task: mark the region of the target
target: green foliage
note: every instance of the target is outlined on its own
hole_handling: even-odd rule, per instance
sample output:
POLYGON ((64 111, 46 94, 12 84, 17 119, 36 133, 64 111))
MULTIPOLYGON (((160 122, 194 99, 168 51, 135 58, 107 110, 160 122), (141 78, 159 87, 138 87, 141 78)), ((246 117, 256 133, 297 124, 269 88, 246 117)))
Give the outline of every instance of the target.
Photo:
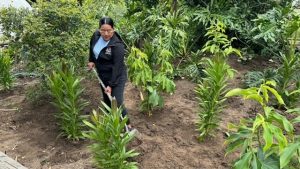
POLYGON ((286 42, 283 37, 285 24, 294 14, 293 8, 291 6, 292 0, 283 1, 265 0, 267 1, 253 0, 243 0, 239 1, 231 0, 227 1, 223 0, 218 1, 210 0, 205 0, 203 1, 193 1, 193 4, 200 4, 196 8, 194 20, 199 22, 199 26, 205 26, 210 25, 211 22, 215 20, 221 20, 227 27, 227 35, 234 36, 239 40, 239 46, 243 46, 251 49, 258 53, 262 54, 265 56, 279 56, 280 51, 286 42))
MULTIPOLYGON (((175 84, 168 76, 173 75, 173 68, 169 61, 171 54, 168 50, 156 50, 160 51, 156 60, 154 60, 155 66, 153 63, 151 64, 149 56, 147 54, 136 48, 132 47, 132 48, 127 60, 129 79, 136 85, 140 87, 141 91, 147 94, 142 99, 141 107, 142 111, 147 111, 150 115, 152 110, 156 107, 163 107, 163 98, 160 96, 162 92, 172 93, 175 89, 175 84)), ((156 54, 153 49, 148 49, 149 54, 152 52, 152 56, 156 54)))
POLYGON ((255 87, 244 89, 236 88, 238 89, 233 89, 226 94, 226 97, 234 96, 239 95, 244 97, 244 99, 251 99, 256 101, 262 105, 263 107, 267 106, 267 104, 269 101, 269 97, 268 92, 270 92, 274 95, 278 102, 278 103, 282 105, 285 104, 282 98, 274 88, 276 87, 276 82, 274 81, 268 81, 262 84, 261 84, 259 88, 255 87))
POLYGON ((0 20, 2 28, 1 28, 3 35, 7 37, 10 40, 18 40, 20 37, 24 29, 24 19, 29 12, 28 10, 22 8, 20 9, 10 7, 8 8, 1 8, 0 13, 0 20))
POLYGON ((258 71, 250 71, 246 73, 244 78, 244 82, 247 88, 248 87, 259 87, 259 86, 267 81, 269 81, 273 80, 278 83, 279 81, 279 79, 278 70, 273 68, 268 68, 264 70, 262 71, 264 72, 258 71))
POLYGON ((279 68, 278 70, 280 78, 279 89, 280 93, 285 100, 287 104, 287 106, 295 106, 295 104, 299 101, 300 97, 300 75, 299 77, 300 69, 300 54, 295 51, 299 37, 300 19, 300 17, 296 18, 298 19, 291 20, 287 26, 287 32, 290 38, 289 44, 287 46, 287 51, 283 54, 282 55, 282 64, 279 68))
POLYGON ((88 102, 82 100, 80 97, 84 89, 80 86, 81 79, 75 75, 75 66, 69 66, 65 63, 63 61, 61 65, 57 65, 55 70, 53 70, 51 74, 47 77, 48 82, 47 82, 50 89, 51 94, 54 98, 53 104, 60 110, 56 115, 59 124, 62 131, 62 135, 67 137, 68 139, 77 140, 82 138, 82 120, 85 118, 81 115, 81 111, 88 105, 88 102))
POLYGON ((87 15, 89 18, 94 20, 96 25, 94 26, 98 25, 99 19, 104 16, 108 16, 114 19, 114 23, 115 21, 117 28, 121 20, 125 14, 127 9, 126 8, 126 3, 124 0, 120 1, 121 0, 104 0, 106 1, 100 0, 85 0, 82 6, 85 12, 87 12, 87 15))
POLYGON ((121 116, 122 109, 117 108, 117 104, 115 99, 113 99, 112 104, 112 109, 103 103, 105 109, 101 107, 101 113, 97 113, 96 111, 93 111, 93 115, 91 117, 91 122, 84 120, 84 122, 90 129, 90 130, 82 134, 87 138, 95 142, 90 146, 93 156, 98 168, 103 169, 137 169, 136 162, 131 162, 125 161, 129 158, 139 155, 133 150, 126 151, 126 147, 131 140, 133 139, 134 135, 130 133, 123 133, 128 117, 126 116, 122 121, 121 116))
MULTIPOLYGON (((137 46, 138 48, 142 48, 145 40, 156 43, 158 43, 158 41, 162 41, 161 45, 165 49, 170 51, 173 56, 185 56, 189 52, 188 48, 191 48, 194 44, 190 38, 194 34, 188 34, 187 32, 195 31, 194 27, 197 25, 193 25, 189 23, 191 22, 192 11, 182 5, 176 7, 176 10, 168 10, 171 9, 170 3, 164 1, 149 9, 144 7, 136 6, 135 9, 137 10, 129 10, 127 15, 126 16, 126 24, 123 24, 126 36, 125 38, 130 46, 137 46), (130 13, 134 11, 134 13, 130 13), (142 8, 143 10, 139 9, 142 8)), ((136 4, 135 2, 131 2, 131 4, 136 4)))
POLYGON ((284 7, 278 7, 271 9, 265 13, 263 14, 259 14, 256 19, 253 20, 255 25, 254 26, 250 32, 250 34, 254 37, 250 40, 257 45, 263 50, 261 51, 263 55, 269 55, 270 51, 273 55, 279 57, 279 53, 284 47, 287 43, 285 35, 285 26, 293 16, 295 13, 291 7, 292 6, 286 6, 284 7))
POLYGON ((29 10, 21 8, 22 9, 18 9, 11 7, 7 8, 1 8, 0 11, 0 16, 1 30, 3 34, 3 37, 0 37, 0 42, 9 43, 9 47, 12 52, 12 58, 13 56, 16 63, 20 60, 20 54, 25 52, 22 47, 22 43, 21 42, 24 31, 24 20, 26 17, 30 12, 29 10))
POLYGON ((284 168, 289 164, 293 156, 297 156, 299 159, 299 154, 297 154, 299 147, 294 147, 299 144, 299 140, 296 140, 293 133, 294 128, 292 123, 285 117, 279 113, 274 108, 266 106, 270 99, 269 92, 272 93, 280 104, 284 104, 284 101, 275 89, 276 84, 273 80, 268 82, 261 84, 259 88, 255 87, 244 89, 233 89, 226 94, 226 97, 235 96, 244 96, 242 98, 254 100, 261 104, 263 108, 263 112, 256 115, 255 119, 242 119, 239 125, 229 124, 228 127, 232 132, 225 142, 227 145, 227 154, 237 150, 241 152, 240 158, 234 163, 234 168, 284 168))
POLYGON ((10 89, 12 86, 13 80, 14 78, 11 71, 12 67, 13 61, 9 53, 5 50, 0 49, 0 83, 4 88, 5 89, 10 89))
POLYGON ((206 59, 203 66, 204 68, 203 72, 207 76, 200 82, 196 88, 196 93, 198 97, 200 109, 198 113, 199 118, 198 125, 198 129, 200 133, 199 138, 201 140, 205 138, 206 136, 211 135, 213 130, 218 127, 219 118, 218 115, 222 110, 224 106, 223 103, 225 100, 224 95, 226 91, 227 82, 230 77, 233 77, 234 70, 226 63, 226 58, 232 53, 236 53, 240 55, 239 51, 231 46, 231 42, 224 33, 225 26, 221 21, 216 20, 216 22, 208 28, 208 32, 206 34, 210 39, 206 43, 201 52, 209 52, 213 55, 213 59, 206 59))
POLYGON ((31 69, 45 71, 49 70, 54 64, 48 64, 59 58, 63 58, 75 61, 72 63, 76 66, 81 66, 85 65, 86 56, 87 56, 88 41, 91 34, 91 21, 89 18, 88 12, 82 6, 78 6, 77 0, 64 0, 44 1, 40 0, 33 6, 34 8, 32 12, 25 20, 24 27, 25 31, 22 40, 22 44, 27 53, 24 59, 31 69))
POLYGON ((219 119, 219 114, 222 110, 224 108, 224 104, 223 104, 225 100, 224 95, 227 90, 226 89, 228 78, 233 74, 233 70, 230 67, 226 62, 217 62, 210 59, 204 59, 202 65, 203 63, 205 77, 197 86, 195 90, 198 98, 200 110, 198 111, 199 120, 197 123, 197 129, 200 133, 199 137, 200 141, 209 135, 213 135, 213 130, 218 127, 219 119))
POLYGON ((185 46, 188 37, 186 31, 189 25, 188 22, 189 18, 188 15, 183 15, 188 12, 183 10, 185 9, 181 9, 172 13, 168 12, 165 17, 160 17, 159 19, 161 23, 158 27, 161 32, 160 33, 163 43, 163 48, 168 50, 174 55, 179 54, 181 50, 182 51, 185 46))
POLYGON ((231 45, 232 41, 236 38, 230 38, 232 39, 228 40, 228 36, 225 34, 224 34, 226 26, 224 23, 216 19, 208 29, 207 33, 205 34, 209 39, 205 44, 202 50, 200 51, 205 52, 209 52, 214 55, 217 59, 223 59, 230 55, 231 54, 237 54, 238 56, 242 56, 241 55, 239 50, 232 47, 231 45))
POLYGON ((103 16, 111 16, 117 23, 126 11, 125 3, 123 0, 122 2, 113 0, 108 1, 92 0, 81 1, 75 0, 55 0, 51 1, 41 0, 37 0, 37 2, 33 4, 33 9, 29 11, 25 10, 18 10, 14 8, 3 8, 1 11, 0 20, 3 27, 5 38, 9 40, 9 45, 14 48, 15 56, 19 59, 15 61, 21 60, 28 64, 28 68, 41 72, 46 72, 52 69, 57 59, 62 58, 71 59, 76 66, 84 66, 86 61, 90 36, 98 26, 99 19, 103 16))

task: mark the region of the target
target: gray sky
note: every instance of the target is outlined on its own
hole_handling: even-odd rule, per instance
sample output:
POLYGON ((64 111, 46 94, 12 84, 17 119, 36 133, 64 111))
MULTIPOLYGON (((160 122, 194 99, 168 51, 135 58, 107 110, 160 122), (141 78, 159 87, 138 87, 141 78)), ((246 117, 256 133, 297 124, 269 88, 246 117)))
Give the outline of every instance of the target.
POLYGON ((11 6, 17 8, 27 8, 31 9, 31 7, 27 1, 25 0, 0 0, 0 8, 4 7, 8 7, 11 6))

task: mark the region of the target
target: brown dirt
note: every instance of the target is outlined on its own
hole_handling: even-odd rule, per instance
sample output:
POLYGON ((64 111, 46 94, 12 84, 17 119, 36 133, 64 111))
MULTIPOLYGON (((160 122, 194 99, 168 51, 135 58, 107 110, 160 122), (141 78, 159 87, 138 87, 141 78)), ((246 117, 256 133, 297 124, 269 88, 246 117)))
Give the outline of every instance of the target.
MULTIPOLYGON (((195 84, 187 80, 178 80, 176 83, 176 92, 172 95, 165 97, 165 107, 161 110, 153 112, 152 116, 139 112, 138 108, 139 98, 139 91, 129 82, 126 87, 125 102, 132 122, 135 128, 141 133, 142 140, 133 140, 130 147, 135 149, 141 154, 133 160, 138 162, 139 168, 144 169, 225 169, 230 168, 232 161, 238 154, 233 154, 225 157, 224 134, 228 122, 237 122, 243 117, 250 116, 246 113, 254 109, 256 104, 252 102, 248 102, 244 101, 239 98, 230 98, 227 102, 227 107, 222 113, 220 126, 215 133, 215 137, 209 138, 203 142, 199 143, 197 139, 198 132, 196 130, 197 113, 198 109, 194 91, 195 84)), ((54 115, 56 109, 50 103, 50 98, 43 98, 37 103, 31 103, 26 97, 26 92, 39 81, 32 79, 18 79, 13 90, 8 92, 0 91, 0 150, 30 169, 86 169, 95 168, 92 163, 92 158, 87 148, 90 142, 86 141, 72 142, 58 136, 59 132, 54 115), (19 110, 12 110, 17 107, 19 110)), ((101 98, 97 81, 86 78, 83 83, 86 90, 83 98, 88 99, 91 103, 86 112, 98 107, 101 98)), ((258 61, 254 61, 250 64, 246 65, 242 65, 236 62, 236 57, 229 62, 238 71, 231 83, 229 87, 236 87, 241 86, 241 80, 243 75, 246 71, 264 67, 262 63, 258 61)))

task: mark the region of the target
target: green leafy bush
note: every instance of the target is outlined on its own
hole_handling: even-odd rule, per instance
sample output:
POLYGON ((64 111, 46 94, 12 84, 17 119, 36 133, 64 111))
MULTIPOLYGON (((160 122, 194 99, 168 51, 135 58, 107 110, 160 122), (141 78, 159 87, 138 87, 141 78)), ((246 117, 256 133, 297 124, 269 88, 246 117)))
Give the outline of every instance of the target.
POLYGON ((48 64, 59 58, 63 58, 75 61, 72 63, 76 66, 81 66, 85 65, 87 54, 88 42, 93 30, 90 29, 92 25, 86 10, 82 6, 78 6, 77 0, 55 0, 53 1, 39 1, 35 4, 32 12, 26 17, 24 25, 25 32, 22 38, 22 44, 27 53, 24 59, 29 65, 30 68, 44 72, 50 69, 54 65, 48 64))
POLYGON ((91 129, 83 134, 87 138, 88 138, 94 142, 90 147, 93 154, 93 156, 98 168, 103 169, 137 169, 136 162, 128 162, 127 159, 139 155, 133 150, 126 151, 127 144, 133 139, 134 135, 131 133, 122 133, 125 128, 126 122, 128 119, 127 115, 124 119, 120 119, 122 110, 117 107, 116 99, 113 99, 111 109, 103 103, 105 108, 101 108, 100 114, 93 110, 93 114, 91 117, 91 122, 85 120, 84 123, 91 129))
POLYGON ((75 66, 67 66, 66 63, 62 63, 61 65, 57 66, 47 78, 51 94, 54 98, 54 105, 60 110, 56 115, 57 120, 58 118, 58 123, 62 131, 62 135, 70 139, 75 140, 82 138, 82 121, 84 118, 81 111, 89 104, 87 102, 82 100, 80 97, 84 89, 80 85, 81 79, 75 75, 75 66))
POLYGON ((14 78, 11 71, 12 67, 13 60, 12 59, 9 54, 9 53, 5 52, 7 51, 5 50, 0 49, 0 83, 4 88, 5 89, 10 89, 12 86, 13 80, 14 78))
POLYGON ((211 135, 213 130, 218 127, 219 118, 219 114, 222 110, 224 106, 223 103, 225 100, 224 95, 227 90, 226 88, 228 79, 233 77, 234 70, 230 68, 230 67, 226 62, 228 56, 233 53, 240 55, 239 51, 231 46, 231 41, 233 40, 228 40, 228 37, 224 33, 225 29, 225 25, 220 21, 216 20, 214 24, 210 26, 206 34, 209 38, 202 50, 202 52, 207 52, 213 54, 213 59, 207 59, 203 60, 204 74, 206 75, 202 82, 199 83, 195 89, 199 103, 199 108, 200 108, 198 112, 199 120, 197 123, 198 127, 197 128, 200 133, 199 138, 202 141, 206 136, 211 135))
MULTIPOLYGON (((246 99, 254 100, 261 104, 264 112, 256 113, 255 119, 242 119, 239 125, 229 124, 228 128, 232 131, 226 141, 227 147, 227 153, 230 153, 239 149, 241 156, 234 164, 234 168, 238 169, 243 168, 269 168, 276 169, 288 167, 293 157, 299 158, 299 140, 294 135, 294 128, 292 123, 284 116, 272 107, 266 106, 270 99, 269 92, 271 92, 280 104, 284 104, 284 101, 275 89, 276 84, 273 80, 268 82, 261 84, 259 88, 255 87, 244 89, 233 89, 226 94, 226 97, 235 96, 241 96, 246 99)), ((299 116, 293 120, 293 123, 299 122, 299 116)))
POLYGON ((224 106, 224 102, 225 100, 224 95, 227 90, 226 89, 228 77, 232 75, 233 71, 230 67, 226 62, 216 62, 210 59, 203 59, 203 67, 205 67, 204 72, 205 76, 202 80, 197 86, 195 90, 196 92, 200 110, 198 112, 199 120, 197 123, 197 130, 200 132, 199 137, 200 141, 209 135, 213 135, 213 130, 218 127, 219 120, 219 113, 223 110, 224 106))
POLYGON ((263 71, 264 72, 258 71, 250 71, 245 74, 244 80, 246 87, 259 87, 259 86, 267 81, 275 80, 273 81, 278 82, 279 82, 279 79, 278 70, 273 68, 268 68, 263 71))
POLYGON ((15 62, 19 62, 21 58, 21 54, 25 55, 25 52, 22 47, 22 37, 24 33, 24 21, 30 12, 28 9, 22 9, 24 8, 18 9, 12 7, 8 7, 10 8, 1 8, 0 11, 0 16, 1 30, 3 34, 3 35, 0 40, 0 43, 8 43, 12 54, 11 56, 14 58, 15 62))
POLYGON ((154 51, 153 49, 148 49, 148 53, 153 56, 157 54, 159 55, 151 64, 149 55, 136 48, 133 47, 128 57, 127 61, 129 76, 130 80, 141 89, 142 100, 141 107, 142 111, 147 111, 150 115, 152 110, 156 107, 162 107, 164 103, 162 98, 161 93, 162 92, 172 93, 175 89, 175 84, 168 76, 173 74, 173 68, 169 61, 171 54, 168 50, 156 50, 161 53, 150 53, 154 51), (153 65, 154 62, 158 65, 153 65), (144 92, 145 96, 142 96, 144 92))

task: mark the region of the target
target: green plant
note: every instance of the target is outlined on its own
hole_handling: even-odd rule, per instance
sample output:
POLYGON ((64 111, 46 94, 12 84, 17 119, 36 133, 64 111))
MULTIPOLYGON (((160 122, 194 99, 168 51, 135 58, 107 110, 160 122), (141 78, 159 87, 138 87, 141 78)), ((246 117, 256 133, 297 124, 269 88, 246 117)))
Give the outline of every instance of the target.
POLYGON ((258 71, 250 71, 246 73, 244 78, 244 82, 247 88, 248 87, 259 87, 259 86, 267 81, 273 80, 278 83, 279 81, 279 79, 278 70, 273 68, 268 68, 264 70, 262 71, 264 72, 258 71))
POLYGON ((14 78, 11 72, 12 66, 13 61, 9 54, 9 53, 5 52, 7 51, 1 49, 0 52, 0 83, 4 88, 5 89, 10 89, 12 86, 13 80, 14 78))
POLYGON ((280 77, 280 82, 278 88, 279 91, 288 106, 295 106, 295 104, 299 101, 300 95, 300 80, 299 76, 300 70, 300 54, 295 52, 297 45, 298 39, 299 39, 300 17, 298 17, 290 21, 288 26, 287 27, 287 37, 291 37, 288 45, 287 46, 287 50, 284 55, 283 53, 282 56, 282 65, 278 68, 278 72, 280 77))
POLYGON ((53 103, 60 111, 55 115, 59 122, 59 125, 62 131, 61 135, 66 136, 70 139, 75 140, 82 138, 82 121, 84 117, 81 112, 88 104, 88 102, 82 100, 80 97, 84 89, 80 86, 81 79, 75 75, 75 66, 68 66, 63 61, 62 64, 57 66, 55 70, 47 77, 47 82, 50 89, 51 95, 55 98, 53 103))
POLYGON ((123 133, 128 117, 127 116, 123 119, 120 118, 122 110, 117 107, 116 99, 113 99, 111 108, 110 108, 102 102, 105 108, 101 108, 101 113, 97 113, 94 109, 92 117, 90 122, 86 120, 82 121, 91 129, 88 131, 82 134, 87 138, 95 142, 90 146, 94 159, 97 164, 97 167, 101 169, 137 169, 136 162, 131 162, 125 161, 129 158, 139 155, 133 150, 126 151, 126 145, 133 139, 134 135, 130 133, 123 133))
POLYGON ((30 10, 22 8, 18 9, 13 7, 9 7, 7 8, 1 8, 0 11, 1 34, 0 41, 1 43, 5 43, 9 44, 9 49, 11 50, 13 58, 15 62, 19 62, 20 60, 21 54, 25 54, 22 45, 22 38, 24 31, 24 21, 30 12, 30 10))
POLYGON ((229 41, 229 37, 225 34, 226 25, 221 21, 217 19, 211 21, 211 26, 207 29, 207 33, 205 34, 209 39, 205 44, 202 50, 200 51, 204 52, 208 52, 212 54, 216 57, 216 59, 221 61, 225 59, 231 54, 236 54, 239 56, 241 56, 240 51, 237 49, 232 47, 231 43, 237 38, 231 38, 229 41))
POLYGON ((274 169, 284 168, 289 164, 292 157, 296 155, 299 159, 299 140, 295 139, 293 132, 293 124, 285 117, 279 113, 272 107, 266 106, 270 99, 269 92, 271 92, 280 104, 284 104, 284 101, 275 89, 276 84, 273 80, 268 82, 261 84, 259 88, 255 87, 244 89, 233 89, 226 94, 226 97, 235 96, 243 96, 243 98, 257 101, 263 107, 263 112, 257 113, 255 119, 242 119, 239 125, 229 124, 228 127, 232 132, 227 139, 225 143, 227 146, 227 154, 239 149, 241 154, 239 159, 234 163, 234 168, 238 169, 243 168, 270 168, 274 169))
POLYGON ((203 59, 203 67, 205 67, 204 72, 205 76, 201 82, 197 86, 195 90, 199 104, 200 109, 198 112, 199 120, 197 123, 197 130, 200 132, 199 137, 200 141, 209 135, 213 135, 213 130, 218 127, 219 119, 219 114, 222 110, 224 106, 224 102, 225 100, 224 95, 226 91, 227 81, 230 76, 233 76, 233 71, 230 67, 226 62, 216 62, 210 59, 203 59))
POLYGON ((162 44, 164 49, 169 50, 172 54, 173 55, 179 54, 179 53, 184 51, 183 47, 184 48, 186 44, 187 39, 187 35, 188 36, 186 31, 188 27, 188 19, 189 21, 188 13, 182 8, 181 7, 178 11, 174 11, 173 13, 169 12, 163 17, 158 18, 160 19, 161 25, 158 26, 160 30, 160 34, 162 38, 163 43, 162 44))
POLYGON ((48 1, 38 0, 33 6, 33 10, 24 20, 24 32, 22 38, 22 46, 26 52, 26 54, 23 59, 30 69, 42 72, 46 72, 54 67, 53 61, 61 58, 65 58, 73 61, 73 65, 77 66, 83 66, 87 55, 87 50, 88 40, 91 34, 92 21, 89 17, 93 14, 87 12, 84 6, 78 6, 78 0, 58 0, 48 1))
MULTIPOLYGON (((141 108, 143 111, 147 111, 150 115, 153 109, 158 106, 161 107, 163 106, 163 99, 160 95, 161 91, 162 92, 172 93, 175 89, 175 83, 167 76, 173 73, 173 67, 168 61, 172 54, 167 50, 162 49, 157 51, 159 51, 157 59, 153 61, 158 65, 152 65, 147 54, 138 49, 133 47, 128 57, 127 64, 129 68, 128 73, 129 71, 129 77, 132 82, 136 85, 140 87, 142 99, 141 108), (144 92, 145 96, 142 96, 144 92)), ((152 53, 152 56, 156 55, 156 53, 152 53)), ((154 49, 148 49, 152 51, 154 49)))
POLYGON ((224 106, 223 103, 225 100, 224 95, 227 89, 226 88, 228 79, 233 77, 234 70, 230 68, 230 67, 226 62, 227 57, 232 53, 236 53, 240 55, 239 51, 231 46, 231 41, 233 40, 228 40, 228 37, 224 33, 225 29, 225 25, 220 21, 216 20, 216 22, 208 28, 208 32, 206 34, 210 39, 206 43, 201 52, 209 52, 213 55, 213 59, 207 59, 203 60, 203 65, 204 69, 203 71, 206 76, 203 81, 198 84, 196 88, 196 93, 199 101, 199 105, 200 109, 198 112, 199 120, 197 123, 198 127, 198 131, 200 132, 199 139, 202 140, 208 135, 212 135, 212 131, 218 126, 219 117, 218 115, 222 110, 224 106))

